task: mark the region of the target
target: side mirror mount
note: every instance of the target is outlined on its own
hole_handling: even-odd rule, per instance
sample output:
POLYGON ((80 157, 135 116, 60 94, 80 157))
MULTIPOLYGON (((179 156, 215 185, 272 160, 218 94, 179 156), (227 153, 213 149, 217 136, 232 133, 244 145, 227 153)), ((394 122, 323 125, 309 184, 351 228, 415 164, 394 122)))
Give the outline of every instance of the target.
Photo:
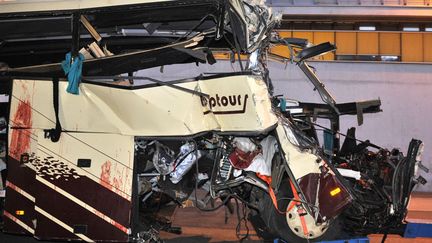
POLYGON ((308 59, 309 59, 316 56, 322 55, 328 52, 336 50, 336 46, 328 42, 327 42, 314 46, 303 49, 297 56, 297 60, 298 58, 300 63, 302 61, 308 59))

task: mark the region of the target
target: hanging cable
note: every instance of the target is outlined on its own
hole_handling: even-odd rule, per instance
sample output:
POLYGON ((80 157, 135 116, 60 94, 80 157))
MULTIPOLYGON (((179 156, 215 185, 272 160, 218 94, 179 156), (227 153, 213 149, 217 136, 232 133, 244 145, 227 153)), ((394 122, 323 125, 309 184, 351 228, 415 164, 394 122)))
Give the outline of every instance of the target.
POLYGON ((326 127, 313 122, 310 122, 305 120, 301 120, 301 121, 310 125, 313 125, 322 128, 324 130, 329 131, 336 134, 341 135, 347 138, 352 139, 358 142, 365 143, 369 144, 368 145, 377 149, 382 149, 382 147, 369 142, 370 141, 364 141, 348 135, 340 132, 338 131, 334 131, 326 127))
MULTIPOLYGON (((228 195, 218 206, 211 208, 201 208, 198 203, 198 198, 197 194, 198 188, 198 179, 199 171, 198 158, 197 161, 195 163, 196 172, 195 187, 195 193, 194 191, 195 199, 195 205, 199 210, 208 212, 215 211, 222 207, 226 205, 227 202, 231 199, 231 195, 228 195)), ((195 140, 192 140, 192 143, 194 143, 195 149, 195 155, 197 159, 198 157, 198 146, 195 140)), ((213 167, 215 166, 213 163, 213 167)))

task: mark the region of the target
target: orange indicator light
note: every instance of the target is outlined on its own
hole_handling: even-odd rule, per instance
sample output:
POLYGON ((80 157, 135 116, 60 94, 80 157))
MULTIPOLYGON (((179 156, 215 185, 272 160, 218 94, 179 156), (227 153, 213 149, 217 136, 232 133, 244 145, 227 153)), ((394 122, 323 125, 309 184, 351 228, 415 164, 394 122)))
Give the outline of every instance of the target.
POLYGON ((338 187, 334 189, 335 190, 330 191, 330 195, 333 196, 335 196, 341 192, 341 189, 338 187))

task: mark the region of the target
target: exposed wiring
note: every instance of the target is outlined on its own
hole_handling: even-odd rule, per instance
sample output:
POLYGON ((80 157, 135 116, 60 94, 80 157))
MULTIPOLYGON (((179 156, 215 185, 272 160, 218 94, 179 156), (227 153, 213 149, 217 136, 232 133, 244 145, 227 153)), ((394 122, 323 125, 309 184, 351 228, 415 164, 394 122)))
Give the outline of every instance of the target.
POLYGON ((347 138, 352 139, 358 142, 365 143, 377 149, 382 149, 382 147, 375 144, 371 143, 368 141, 364 141, 348 135, 340 132, 338 131, 334 131, 326 127, 313 122, 310 122, 305 120, 301 120, 301 122, 307 123, 307 124, 316 126, 322 128, 322 130, 327 131, 331 131, 329 132, 335 133, 339 135, 341 135, 347 138))
MULTIPOLYGON (((162 86, 166 86, 180 90, 185 92, 204 97, 209 99, 210 95, 203 93, 199 91, 190 89, 174 84, 174 82, 179 81, 181 80, 164 81, 149 77, 139 76, 131 76, 127 77, 119 76, 83 76, 81 80, 86 81, 89 83, 100 83, 108 81, 106 80, 127 79, 125 78, 136 80, 146 80, 157 84, 162 86)), ((114 84, 109 84, 115 86, 117 86, 114 84)))
POLYGON ((239 242, 243 242, 245 240, 249 237, 249 229, 248 224, 247 226, 248 221, 246 217, 247 213, 247 208, 248 208, 246 204, 243 204, 242 216, 240 216, 240 206, 237 198, 235 198, 237 218, 238 222, 236 228, 236 235, 239 240, 239 242), (241 227, 243 221, 246 230, 246 234, 245 235, 241 237, 241 227))
MULTIPOLYGON (((399 182, 400 177, 398 176, 400 172, 402 167, 408 160, 405 158, 401 161, 400 161, 396 167, 392 180, 392 185, 393 189, 398 188, 399 190, 400 180, 399 182)), ((400 190, 396 192, 393 192, 392 194, 393 198, 392 198, 395 210, 395 211, 399 211, 401 206, 400 203, 401 191, 400 190)))
POLYGON ((241 70, 242 71, 244 71, 243 63, 242 62, 240 53, 241 51, 239 42, 236 35, 234 35, 234 41, 236 49, 236 52, 239 63, 241 70))
MULTIPOLYGON (((226 204, 231 198, 231 196, 230 195, 225 198, 218 206, 211 208, 201 208, 198 203, 197 190, 198 192, 198 178, 199 170, 198 159, 197 159, 195 163, 196 172, 195 187, 195 193, 194 191, 195 197, 195 206, 200 210, 209 212, 217 210, 222 207, 226 205, 226 204)), ((196 141, 194 140, 192 140, 196 149, 195 150, 196 158, 198 158, 198 147, 196 141)), ((215 166, 214 164, 213 167, 215 166)))
POLYGON ((223 36, 226 42, 230 45, 231 49, 237 49, 235 47, 230 40, 226 37, 225 32, 224 32, 223 36))
MULTIPOLYGON (((278 198, 276 201, 278 202, 282 200, 289 200, 295 202, 302 203, 300 204, 305 204, 318 210, 319 213, 319 208, 316 206, 308 202, 302 200, 294 199, 296 198, 285 197, 281 197, 283 198, 278 198)), ((284 214, 288 213, 288 211, 279 211, 278 209, 279 213, 284 214)), ((322 216, 321 214, 320 216, 322 216)))
MULTIPOLYGON (((232 199, 234 199, 236 206, 236 210, 238 222, 236 228, 236 234, 240 242, 242 242, 248 238, 250 230, 247 224, 248 223, 247 216, 248 212, 249 204, 240 197, 234 193, 230 187, 227 187, 230 192, 225 198, 218 206, 211 208, 201 208, 198 203, 198 198, 197 194, 198 188, 198 178, 199 170, 198 159, 195 164, 196 171, 195 192, 195 205, 199 210, 204 211, 214 211, 219 209, 224 206, 226 206, 228 202, 232 199), (244 221, 244 226, 246 230, 246 234, 241 237, 241 226, 244 221), (239 201, 243 202, 243 209, 240 213, 240 208, 239 201)), ((196 158, 198 158, 198 146, 196 141, 192 140, 196 149, 194 151, 196 154, 196 158)), ((212 172, 215 168, 216 167, 214 162, 212 172)))
MULTIPOLYGON (((181 39, 186 38, 194 31, 203 24, 208 17, 212 17, 213 22, 215 20, 215 16, 211 14, 208 14, 206 15, 202 18, 201 19, 198 23, 197 25, 196 25, 191 29, 184 35, 178 38, 178 39, 171 43, 172 44, 174 44, 180 41, 181 39)), ((216 21, 215 22, 216 24, 216 21)))

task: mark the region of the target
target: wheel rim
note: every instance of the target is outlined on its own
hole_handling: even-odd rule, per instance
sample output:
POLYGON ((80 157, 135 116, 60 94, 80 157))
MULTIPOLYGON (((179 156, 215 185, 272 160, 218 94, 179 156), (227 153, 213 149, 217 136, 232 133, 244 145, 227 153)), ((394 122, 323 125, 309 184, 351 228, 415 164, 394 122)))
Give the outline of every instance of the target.
POLYGON ((306 234, 305 236, 303 229, 300 215, 298 213, 298 207, 294 206, 291 210, 286 213, 286 217, 287 223, 292 232, 296 235, 301 238, 314 239, 319 237, 323 235, 328 229, 329 224, 328 222, 320 224, 316 224, 314 218, 309 214, 304 215, 304 219, 308 232, 307 236, 306 234))

